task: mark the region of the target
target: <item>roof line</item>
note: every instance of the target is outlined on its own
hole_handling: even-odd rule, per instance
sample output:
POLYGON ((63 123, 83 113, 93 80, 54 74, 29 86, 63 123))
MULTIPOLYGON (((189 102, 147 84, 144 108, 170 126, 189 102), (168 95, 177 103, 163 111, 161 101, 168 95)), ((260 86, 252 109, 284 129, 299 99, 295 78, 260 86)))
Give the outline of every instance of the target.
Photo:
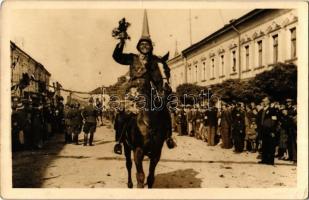
POLYGON ((28 57, 34 61, 36 62, 36 65, 37 63, 40 67, 44 67, 43 68, 47 73, 47 74, 51 76, 51 73, 49 72, 48 71, 44 66, 33 58, 27 53, 19 47, 12 41, 9 42, 15 47, 13 48, 16 48, 26 55, 28 57))
POLYGON ((223 33, 231 29, 233 24, 235 26, 240 24, 254 16, 267 9, 255 9, 251 11, 236 19, 234 21, 230 21, 230 23, 224 26, 211 34, 200 41, 190 46, 182 51, 182 54, 185 55, 189 53, 190 51, 199 47, 206 43, 213 38, 218 36, 223 33))

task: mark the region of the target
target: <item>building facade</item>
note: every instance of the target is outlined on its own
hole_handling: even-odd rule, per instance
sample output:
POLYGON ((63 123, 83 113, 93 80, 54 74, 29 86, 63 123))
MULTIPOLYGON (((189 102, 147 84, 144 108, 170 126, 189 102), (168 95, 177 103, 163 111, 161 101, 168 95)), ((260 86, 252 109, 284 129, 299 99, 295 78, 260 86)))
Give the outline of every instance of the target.
MULTIPOLYGON (((28 86, 24 89, 23 88, 23 92, 28 93, 39 93, 39 84, 41 83, 46 87, 44 88, 48 88, 51 75, 44 67, 44 66, 35 60, 15 44, 16 43, 11 42, 10 44, 11 48, 11 85, 13 86, 19 83, 22 78, 23 74, 28 74, 29 78, 30 77, 32 76, 35 81, 30 81, 28 86)), ((11 91, 15 94, 12 95, 21 96, 20 92, 20 90, 11 91)))
POLYGON ((181 54, 169 60, 168 64, 171 69, 171 81, 172 89, 175 90, 179 84, 190 83, 205 86, 221 83, 228 79, 246 79, 254 77, 257 74, 271 69, 273 65, 279 62, 286 63, 293 63, 297 65, 297 28, 298 22, 297 11, 293 9, 255 9, 241 17, 230 21, 230 23, 198 42, 183 50, 181 54))

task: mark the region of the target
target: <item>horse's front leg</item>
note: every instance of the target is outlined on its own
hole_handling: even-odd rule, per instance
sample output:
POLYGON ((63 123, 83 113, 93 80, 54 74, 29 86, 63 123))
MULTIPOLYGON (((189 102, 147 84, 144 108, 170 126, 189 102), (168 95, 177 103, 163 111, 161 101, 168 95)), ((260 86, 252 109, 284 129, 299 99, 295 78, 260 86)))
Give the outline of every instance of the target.
POLYGON ((155 169, 160 159, 161 153, 161 152, 151 158, 150 161, 149 170, 149 174, 147 178, 147 182, 148 188, 152 188, 155 178, 155 169))
POLYGON ((143 150, 139 147, 138 146, 134 152, 134 159, 136 167, 136 171, 137 171, 136 175, 137 181, 137 187, 139 188, 143 188, 144 186, 145 175, 143 169, 143 162, 144 154, 143 150))
POLYGON ((132 164, 131 155, 131 151, 130 147, 125 143, 127 142, 124 142, 124 148, 126 160, 126 166, 128 173, 128 182, 127 184, 128 188, 133 188, 133 186, 131 174, 132 164))

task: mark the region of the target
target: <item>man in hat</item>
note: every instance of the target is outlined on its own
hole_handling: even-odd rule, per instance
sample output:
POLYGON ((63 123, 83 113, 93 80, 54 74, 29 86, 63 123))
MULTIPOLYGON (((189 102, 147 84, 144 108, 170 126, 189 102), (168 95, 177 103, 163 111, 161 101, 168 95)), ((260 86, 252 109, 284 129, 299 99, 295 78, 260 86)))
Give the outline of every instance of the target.
POLYGON ((207 118, 207 125, 208 131, 207 129, 208 135, 206 136, 208 136, 207 140, 208 142, 208 146, 214 146, 216 145, 215 140, 215 138, 217 130, 218 120, 218 110, 215 106, 215 102, 213 101, 211 101, 208 109, 205 114, 207 118))
POLYGON ((265 164, 274 165, 274 161, 276 142, 276 137, 278 121, 278 113, 275 109, 271 107, 270 102, 270 98, 266 97, 261 101, 263 101, 264 107, 261 114, 261 120, 260 118, 262 137, 262 160, 258 163, 263 164, 265 164))
POLYGON ((240 153, 242 152, 244 148, 245 132, 245 112, 243 108, 243 103, 241 102, 239 102, 234 108, 231 112, 231 117, 232 127, 231 125, 232 131, 232 136, 235 149, 234 150, 235 153, 240 153))
POLYGON ((43 134, 42 134, 44 126, 43 128, 43 124, 44 122, 43 115, 43 106, 42 101, 38 95, 34 94, 31 96, 33 102, 32 105, 32 120, 31 118, 32 126, 32 133, 33 131, 32 137, 33 135, 34 148, 39 149, 43 148, 43 134))
POLYGON ((24 121, 22 114, 23 105, 18 97, 14 97, 12 103, 12 114, 11 119, 12 131, 11 135, 12 147, 12 151, 19 150, 21 147, 22 141, 21 143, 20 137, 22 133, 23 135, 23 119, 24 121))
POLYGON ((221 129, 222 145, 221 147, 227 149, 232 148, 231 131, 231 124, 232 120, 231 111, 226 103, 222 102, 222 108, 220 117, 221 119, 220 125, 221 129))
POLYGON ((81 131, 82 125, 82 121, 81 110, 78 108, 80 107, 79 103, 75 103, 73 104, 72 113, 72 120, 71 120, 73 136, 73 141, 77 146, 78 144, 78 137, 81 131))
MULTIPOLYGON (((132 89, 137 87, 137 94, 143 95, 147 97, 146 103, 146 110, 150 110, 152 102, 147 102, 150 98, 154 89, 157 94, 163 94, 163 100, 171 91, 169 86, 170 70, 166 62, 166 58, 162 58, 157 56, 153 54, 153 48, 152 41, 150 37, 147 16, 146 10, 144 16, 142 35, 136 47, 139 53, 140 54, 135 54, 131 53, 129 54, 123 53, 123 50, 125 42, 125 37, 120 38, 120 42, 116 47, 114 51, 113 56, 114 60, 120 64, 125 65, 130 65, 130 78, 129 85, 130 92, 135 90, 132 89)), ((164 105, 163 111, 165 120, 167 124, 168 131, 167 136, 167 143, 173 143, 171 138, 172 132, 171 117, 168 109, 164 105)), ((150 134, 154 128, 155 124, 151 124, 151 120, 150 119, 149 129, 150 127, 150 134)), ((149 112, 150 118, 151 118, 153 112, 149 112)))
POLYGON ((102 103, 99 99, 100 98, 96 98, 96 101, 95 106, 97 110, 98 114, 97 121, 101 121, 100 126, 103 126, 103 113, 102 108, 103 110, 102 103))
POLYGON ((89 99, 89 104, 86 106, 85 107, 81 114, 83 119, 84 125, 83 129, 84 135, 84 146, 87 146, 88 142, 88 135, 90 132, 89 141, 89 146, 93 146, 93 142, 94 134, 96 130, 97 120, 97 112, 93 104, 94 102, 93 98, 91 96, 89 99))
POLYGON ((65 126, 64 131, 64 135, 65 143, 71 143, 72 141, 72 104, 67 103, 65 106, 64 111, 64 124, 65 126))
POLYGON ((287 143, 288 155, 288 160, 296 163, 297 159, 297 118, 297 114, 296 105, 293 105, 293 101, 292 99, 288 99, 286 100, 286 104, 288 115, 288 126, 288 138, 287 143))

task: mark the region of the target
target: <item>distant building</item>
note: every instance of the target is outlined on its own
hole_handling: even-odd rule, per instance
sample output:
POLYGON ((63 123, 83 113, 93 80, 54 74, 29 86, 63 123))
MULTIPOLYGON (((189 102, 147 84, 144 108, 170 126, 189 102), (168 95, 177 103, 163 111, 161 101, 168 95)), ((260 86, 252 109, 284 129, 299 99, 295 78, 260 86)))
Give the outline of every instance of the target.
POLYGON ((24 94, 20 94, 20 90, 12 91, 13 95, 20 96, 26 95, 30 93, 39 93, 39 87, 44 87, 42 88, 48 89, 48 87, 51 75, 44 67, 41 63, 38 62, 25 52, 21 49, 14 43, 11 40, 10 44, 11 50, 11 82, 12 86, 13 86, 19 83, 22 78, 23 74, 24 73, 28 74, 29 78, 30 77, 32 76, 35 81, 30 81, 30 85, 26 87, 23 91, 24 94))
POLYGON ((106 93, 110 96, 112 97, 113 96, 119 99, 119 100, 123 100, 125 96, 126 90, 128 86, 129 78, 129 72, 128 72, 122 76, 118 77, 117 82, 114 84, 108 87, 106 87, 106 93))
POLYGON ((231 20, 230 23, 198 42, 185 49, 178 55, 168 61, 168 64, 171 69, 171 81, 172 89, 175 90, 178 85, 185 83, 190 83, 204 86, 208 86, 222 82, 228 79, 246 79, 254 77, 258 73, 271 69, 273 65, 279 62, 297 64, 297 33, 298 19, 296 10, 292 9, 256 9, 235 20, 231 20))

